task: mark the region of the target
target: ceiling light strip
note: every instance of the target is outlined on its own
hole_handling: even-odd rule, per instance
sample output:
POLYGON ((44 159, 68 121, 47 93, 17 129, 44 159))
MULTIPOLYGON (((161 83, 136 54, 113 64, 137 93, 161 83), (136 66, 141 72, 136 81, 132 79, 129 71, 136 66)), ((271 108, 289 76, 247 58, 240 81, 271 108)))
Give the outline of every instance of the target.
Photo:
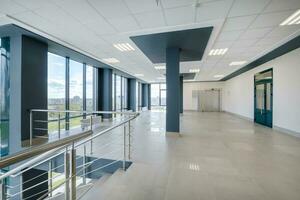
POLYGON ((300 9, 298 10, 284 21, 280 24, 280 26, 289 25, 295 24, 290 22, 294 21, 294 19, 295 17, 296 19, 299 14, 300 16, 300 9))

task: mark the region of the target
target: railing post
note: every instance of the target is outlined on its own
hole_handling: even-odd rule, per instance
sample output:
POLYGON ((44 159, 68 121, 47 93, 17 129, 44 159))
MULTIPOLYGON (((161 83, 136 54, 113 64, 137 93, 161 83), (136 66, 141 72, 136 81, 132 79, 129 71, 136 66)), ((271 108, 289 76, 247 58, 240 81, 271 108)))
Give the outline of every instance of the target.
POLYGON ((126 124, 124 124, 123 135, 123 140, 124 138, 123 145, 123 170, 126 171, 126 124))
POLYGON ((84 143, 83 156, 83 183, 85 186, 86 182, 86 146, 84 143))
MULTIPOLYGON (((93 139, 91 139, 90 144, 90 153, 92 156, 93 152, 93 139)), ((93 130, 93 126, 92 128, 93 122, 93 115, 91 115, 90 118, 90 129, 93 130)))
POLYGON ((66 148, 65 157, 64 155, 64 160, 65 164, 64 162, 65 180, 66 180, 65 183, 65 200, 70 200, 70 190, 69 186, 70 186, 69 182, 70 174, 70 156, 68 152, 68 148, 66 148))
POLYGON ((60 140, 61 136, 61 121, 60 123, 61 119, 60 113, 58 113, 58 137, 60 140))
POLYGON ((128 125, 128 159, 131 160, 131 124, 129 120, 128 125))
POLYGON ((49 184, 48 182, 50 193, 49 191, 49 196, 52 197, 52 193, 53 187, 52 188, 53 183, 52 185, 53 181, 52 170, 53 167, 52 164, 52 160, 50 160, 49 163, 49 171, 48 169, 49 177, 49 184))
POLYGON ((76 200, 76 150, 74 144, 74 143, 73 141, 71 152, 71 198, 72 200, 76 200))
POLYGON ((30 117, 29 115, 30 119, 30 146, 32 146, 33 134, 33 121, 32 123, 33 118, 31 117, 33 117, 32 112, 32 110, 30 110, 30 117))

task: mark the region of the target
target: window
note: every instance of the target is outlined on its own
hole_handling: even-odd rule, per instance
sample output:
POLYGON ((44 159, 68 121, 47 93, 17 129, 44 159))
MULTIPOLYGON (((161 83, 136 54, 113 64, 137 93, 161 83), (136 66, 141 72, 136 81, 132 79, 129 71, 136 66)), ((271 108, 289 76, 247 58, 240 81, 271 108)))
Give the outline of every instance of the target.
POLYGON ((160 104, 160 85, 158 84, 151 84, 151 105, 154 106, 159 106, 160 104))
POLYGON ((115 99, 115 94, 116 96, 115 91, 115 74, 112 74, 112 109, 114 112, 116 108, 115 107, 115 102, 116 104, 115 99))
POLYGON ((89 111, 93 111, 95 109, 94 106, 94 68, 91 66, 87 65, 86 68, 86 110, 89 111))
POLYGON ((116 76, 116 110, 118 111, 122 109, 122 104, 121 89, 121 77, 117 75, 116 76))
MULTIPOLYGON (((70 105, 69 106, 70 110, 83 110, 83 64, 72 60, 70 60, 70 68, 69 81, 70 79, 69 86, 70 97, 69 101, 70 105)), ((70 115, 70 128, 79 126, 80 124, 80 120, 82 119, 82 115, 76 113, 70 115)))
POLYGON ((127 108, 127 78, 122 77, 122 110, 126 110, 127 108))
POLYGON ((161 83, 159 84, 151 84, 151 105, 154 106, 166 106, 166 85, 165 83, 161 83))
MULTIPOLYGON (((48 109, 52 110, 65 110, 65 102, 66 98, 65 95, 66 79, 66 75, 65 58, 51 53, 48 53, 48 109)), ((58 126, 57 122, 53 121, 53 122, 48 123, 48 133, 50 133, 54 131, 57 131, 58 126)), ((48 117, 49 121, 53 120, 57 120, 58 116, 58 114, 52 113, 50 113, 48 117)), ((63 121, 61 124, 61 128, 64 128, 65 123, 63 121)))

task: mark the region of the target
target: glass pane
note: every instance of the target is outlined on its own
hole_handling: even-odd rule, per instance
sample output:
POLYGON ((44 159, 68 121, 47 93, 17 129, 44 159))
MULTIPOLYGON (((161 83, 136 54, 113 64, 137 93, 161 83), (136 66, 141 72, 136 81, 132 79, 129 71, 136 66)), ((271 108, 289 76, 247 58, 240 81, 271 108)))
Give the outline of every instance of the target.
POLYGON ((125 110, 127 109, 127 78, 122 77, 122 109, 125 110))
MULTIPOLYGON (((83 64, 72 60, 70 60, 70 110, 83 110, 83 64)), ((70 115, 70 128, 76 127, 80 126, 80 120, 82 119, 82 115, 77 113, 75 113, 70 115)))
POLYGON ((87 64, 86 71, 86 110, 89 111, 93 111, 94 109, 94 68, 92 66, 88 66, 87 64))
POLYGON ((166 106, 166 90, 161 90, 161 106, 166 106))
POLYGON ((256 74, 255 76, 255 80, 257 81, 262 80, 268 80, 272 79, 272 70, 270 70, 268 71, 256 74))
POLYGON ((121 110, 121 97, 122 99, 121 94, 121 78, 120 76, 116 76, 116 110, 121 110))
POLYGON ((161 83, 160 85, 160 89, 166 89, 166 84, 165 83, 161 83))
POLYGON ((264 103, 265 105, 264 98, 264 84, 259 84, 261 85, 256 85, 256 108, 259 109, 264 109, 264 103))
MULTIPOLYGON (((59 110, 65 110, 65 89, 66 75, 65 58, 51 53, 48 53, 48 109, 59 110)), ((48 133, 52 132, 57 131, 58 127, 58 125, 57 121, 52 121, 54 122, 48 123, 48 133)), ((48 120, 57 120, 58 116, 58 114, 53 113, 49 113, 48 120)), ((61 124, 61 128, 64 128, 65 123, 63 121, 61 124)))
POLYGON ((115 74, 112 74, 112 110, 115 111, 115 74))
POLYGON ((10 97, 10 76, 9 63, 10 57, 9 46, 10 42, 9 38, 0 38, 0 146, 0 157, 4 156, 8 154, 9 126, 9 113, 10 103, 9 105, 10 97))
POLYGON ((271 92, 272 88, 271 87, 271 83, 267 83, 266 86, 266 108, 269 112, 271 109, 271 92))
POLYGON ((136 82, 136 109, 138 112, 139 108, 138 104, 139 100, 139 82, 136 82))
POLYGON ((143 84, 139 83, 139 107, 140 111, 142 107, 142 85, 143 84))
POLYGON ((159 95, 160 91, 159 88, 159 84, 151 84, 151 105, 154 106, 159 106, 159 95))

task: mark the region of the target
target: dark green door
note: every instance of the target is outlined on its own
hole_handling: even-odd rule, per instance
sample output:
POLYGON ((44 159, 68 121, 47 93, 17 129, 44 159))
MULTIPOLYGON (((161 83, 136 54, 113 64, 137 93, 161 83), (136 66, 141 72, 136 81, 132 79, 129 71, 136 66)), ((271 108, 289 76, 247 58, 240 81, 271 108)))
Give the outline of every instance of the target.
MULTIPOLYGON (((268 73, 268 76, 264 75, 261 73, 258 75, 256 75, 255 82, 255 107, 254 118, 255 122, 269 127, 272 127, 272 97, 273 83, 272 76, 271 77, 270 75, 270 71, 268 71, 263 73, 268 73), (261 77, 259 78, 256 77, 261 77)), ((271 75, 272 75, 272 71, 271 70, 271 75)))

